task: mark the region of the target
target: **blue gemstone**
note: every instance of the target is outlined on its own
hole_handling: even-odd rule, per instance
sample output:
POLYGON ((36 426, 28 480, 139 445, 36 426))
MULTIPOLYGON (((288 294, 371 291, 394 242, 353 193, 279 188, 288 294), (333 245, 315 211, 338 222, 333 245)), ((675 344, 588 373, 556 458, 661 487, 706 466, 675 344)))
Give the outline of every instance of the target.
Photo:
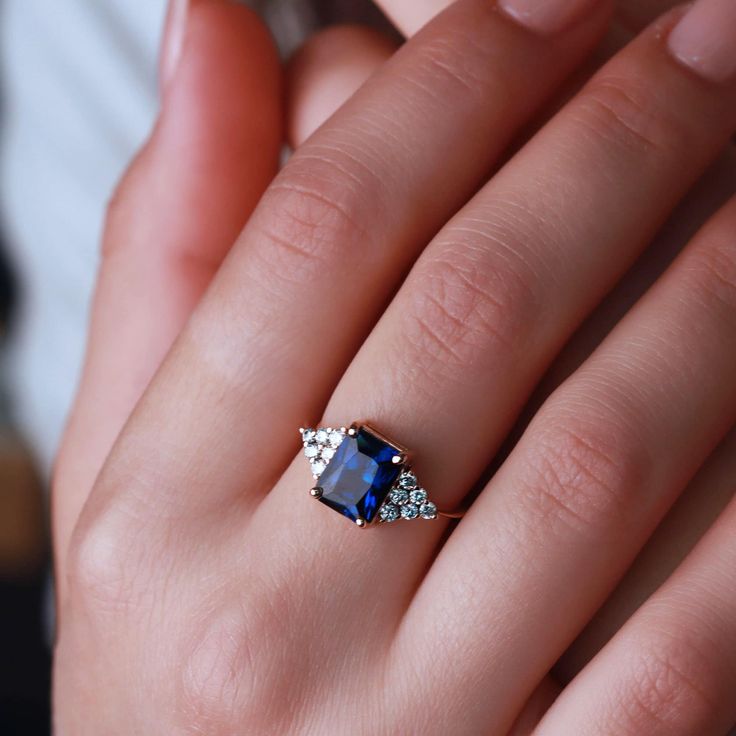
POLYGON ((320 501, 355 522, 362 518, 366 523, 371 523, 403 468, 401 463, 391 461, 400 451, 373 433, 367 427, 360 427, 354 437, 347 434, 318 480, 318 485, 322 490, 320 501))

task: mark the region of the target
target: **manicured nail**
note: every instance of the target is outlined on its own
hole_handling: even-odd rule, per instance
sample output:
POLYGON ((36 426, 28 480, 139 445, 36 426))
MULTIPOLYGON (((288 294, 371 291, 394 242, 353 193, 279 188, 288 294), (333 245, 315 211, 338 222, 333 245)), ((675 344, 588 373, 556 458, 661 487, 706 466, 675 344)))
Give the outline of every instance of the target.
POLYGON ((498 5, 503 11, 522 25, 533 31, 546 35, 560 32, 580 20, 599 0, 499 0, 498 5))
POLYGON ((671 53, 681 62, 706 79, 718 83, 727 81, 736 76, 736 0, 699 0, 688 11, 671 32, 668 41, 671 53))
POLYGON ((162 41, 160 63, 160 76, 162 89, 166 89, 174 75, 181 53, 185 36, 186 22, 190 4, 190 0, 169 0, 162 41))

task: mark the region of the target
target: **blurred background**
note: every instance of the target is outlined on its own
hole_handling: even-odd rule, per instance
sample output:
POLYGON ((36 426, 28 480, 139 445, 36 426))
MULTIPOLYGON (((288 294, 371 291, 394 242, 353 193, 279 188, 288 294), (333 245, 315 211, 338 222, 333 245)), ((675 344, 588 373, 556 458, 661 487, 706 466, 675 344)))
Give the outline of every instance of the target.
MULTIPOLYGON (((54 456, 76 385, 82 359, 89 306, 106 203, 117 180, 150 129, 158 108, 158 48, 166 10, 166 0, 0 0, 0 653, 0 732, 3 736, 49 734, 50 653, 53 640, 53 586, 48 528, 48 493, 54 456)), ((389 26, 369 0, 250 0, 271 28, 284 58, 294 51, 309 33, 328 23, 359 21, 389 26)))
MULTIPOLYGON (((13 427, 7 389, 4 385, 0 403, 0 650, 3 656, 0 671, 0 734, 40 734, 49 732, 49 714, 48 699, 50 655, 46 633, 49 629, 44 617, 48 575, 47 525, 42 486, 32 455, 13 427)), ((3 260, 0 264, 0 330, 4 344, 7 339, 11 311, 16 295, 7 262, 3 260)))

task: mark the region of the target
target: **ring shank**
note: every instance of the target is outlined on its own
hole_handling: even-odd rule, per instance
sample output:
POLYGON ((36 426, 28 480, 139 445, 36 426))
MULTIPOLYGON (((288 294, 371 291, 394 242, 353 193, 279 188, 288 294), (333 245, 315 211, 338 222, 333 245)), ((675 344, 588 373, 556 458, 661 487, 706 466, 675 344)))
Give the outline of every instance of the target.
POLYGON ((437 515, 440 516, 453 519, 458 519, 464 516, 468 508, 463 507, 453 510, 437 510, 437 515))

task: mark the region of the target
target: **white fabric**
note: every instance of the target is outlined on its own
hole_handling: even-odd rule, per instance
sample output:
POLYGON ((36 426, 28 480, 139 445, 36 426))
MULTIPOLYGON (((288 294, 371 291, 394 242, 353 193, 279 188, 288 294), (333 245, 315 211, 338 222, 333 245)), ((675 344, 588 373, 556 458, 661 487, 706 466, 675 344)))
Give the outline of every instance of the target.
POLYGON ((4 367, 15 417, 37 451, 43 472, 48 473, 76 383, 84 345, 89 301, 96 269, 99 241, 106 202, 123 169, 150 129, 157 107, 157 56, 166 0, 4 0, 0 6, 0 59, 2 115, 0 169, 0 211, 3 241, 19 280, 21 301, 4 367))

